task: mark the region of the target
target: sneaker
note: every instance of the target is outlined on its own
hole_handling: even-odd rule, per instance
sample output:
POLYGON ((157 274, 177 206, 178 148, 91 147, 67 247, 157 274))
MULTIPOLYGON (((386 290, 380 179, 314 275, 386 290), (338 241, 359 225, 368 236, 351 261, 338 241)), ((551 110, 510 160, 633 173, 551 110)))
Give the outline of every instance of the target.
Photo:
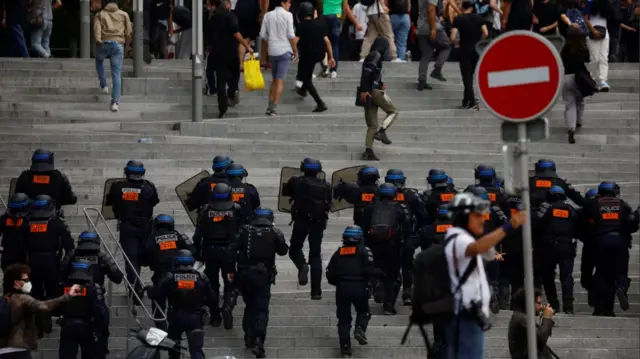
POLYGON ((397 63, 404 63, 407 61, 397 58, 393 60, 390 62, 397 63))
POLYGON ((432 86, 425 82, 418 82, 417 86, 417 90, 420 91, 427 90, 431 90, 433 89, 432 86))
POLYGON ((119 104, 114 102, 114 103, 111 104, 110 109, 113 112, 118 112, 119 110, 119 104))
POLYGON ((324 112, 328 110, 328 107, 323 103, 317 105, 317 107, 311 112, 318 113, 324 112))
POLYGON ((361 327, 356 327, 354 331, 354 337, 359 344, 362 345, 367 345, 368 343, 368 341, 366 337, 365 332, 361 327))
POLYGON ((375 133, 374 139, 380 141, 384 144, 387 145, 392 144, 392 141, 387 137, 385 129, 381 128, 375 133))
POLYGON ((296 92, 299 96, 304 97, 306 97, 308 94, 307 90, 302 88, 303 87, 296 87, 296 92))
POLYGON ((598 87, 599 92, 608 92, 610 91, 610 87, 608 83, 605 81, 604 81, 600 83, 599 88, 598 87))
POLYGON ((104 86, 106 87, 102 87, 101 90, 103 94, 109 94, 109 90, 108 86, 104 86))
POLYGON ((618 299, 620 307, 623 311, 627 311, 629 308, 629 302, 628 297, 623 288, 618 288, 616 291, 616 295, 618 299))
POLYGON ((276 116, 277 114, 276 110, 269 108, 265 111, 265 113, 266 115, 271 116, 276 116))
POLYGON ((364 62, 364 58, 360 58, 359 62, 362 63, 364 62))
POLYGON ((320 77, 328 77, 329 75, 329 70, 328 66, 323 65, 321 70, 319 74, 317 75, 320 77))
POLYGON ((308 284, 308 282, 309 266, 306 264, 304 264, 298 273, 298 281, 299 285, 304 286, 308 284))
POLYGON ((569 130, 568 133, 568 140, 569 144, 574 144, 576 143, 575 136, 575 131, 573 130, 569 130))
POLYGON ((442 74, 441 71, 439 71, 433 70, 429 76, 435 79, 440 81, 445 82, 447 81, 442 74))
POLYGON ((372 149, 366 149, 361 158, 365 161, 378 161, 380 160, 375 154, 372 149))
POLYGON ((389 308, 383 308, 383 314, 386 316, 393 316, 397 315, 397 311, 396 309, 392 307, 387 307, 389 308))
POLYGON ((470 105, 471 104, 467 101, 463 101, 462 104, 462 105, 456 107, 456 109, 469 109, 470 105))
POLYGON ((337 78, 337 71, 331 71, 330 73, 330 77, 333 79, 337 78))
POLYGON ((403 288, 402 301, 403 299, 403 305, 408 306, 412 305, 411 304, 411 288, 403 288))

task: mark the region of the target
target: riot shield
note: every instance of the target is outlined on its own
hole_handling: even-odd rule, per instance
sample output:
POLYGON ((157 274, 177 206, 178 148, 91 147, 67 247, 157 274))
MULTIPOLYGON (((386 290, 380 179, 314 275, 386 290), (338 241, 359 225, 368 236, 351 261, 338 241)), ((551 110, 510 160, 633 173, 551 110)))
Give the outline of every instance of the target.
POLYGON ((198 210, 189 211, 186 205, 186 202, 189 196, 196 186, 201 180, 210 176, 209 172, 203 170, 203 171, 188 179, 182 183, 175 187, 175 191, 181 203, 188 215, 191 221, 194 226, 197 224, 198 210))
MULTIPOLYGON (((353 182, 357 181, 358 173, 362 168, 367 166, 359 165, 355 166, 341 169, 337 171, 333 172, 331 183, 333 189, 341 182, 353 182)), ((354 206, 343 199, 339 200, 333 199, 331 206, 331 212, 336 212, 353 207, 354 206)))
POLYGON ((10 181, 9 191, 9 195, 7 199, 9 202, 11 199, 11 198, 15 192, 17 181, 19 179, 15 178, 12 178, 10 181))
MULTIPOLYGON (((291 197, 282 195, 282 191, 283 187, 292 177, 297 176, 302 176, 303 174, 299 168, 289 167, 282 167, 281 172, 279 185, 278 204, 278 209, 280 212, 289 213, 291 212, 291 197)), ((318 178, 325 180, 326 176, 325 172, 321 171, 318 175, 318 178)))
POLYGON ((110 178, 105 181, 103 196, 101 212, 105 220, 111 220, 116 219, 113 210, 113 206, 107 206, 106 203, 107 197, 110 191, 113 184, 120 181, 124 181, 124 178, 110 178))

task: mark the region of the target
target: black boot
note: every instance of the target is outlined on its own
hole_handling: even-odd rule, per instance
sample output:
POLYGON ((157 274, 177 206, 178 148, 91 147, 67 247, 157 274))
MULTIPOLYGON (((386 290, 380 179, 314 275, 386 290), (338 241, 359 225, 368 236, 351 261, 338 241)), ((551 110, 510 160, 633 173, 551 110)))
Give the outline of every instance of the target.
POLYGON ((382 128, 380 128, 376 133, 374 137, 374 139, 382 142, 383 144, 388 145, 392 143, 392 141, 388 138, 386 134, 386 130, 382 128))
POLYGON ((431 72, 430 77, 431 77, 440 81, 445 82, 447 81, 442 74, 440 70, 435 70, 435 69, 431 72))
POLYGON ((262 338, 256 338, 255 341, 255 345, 252 351, 253 354, 255 354, 256 358, 265 358, 266 356, 265 350, 264 347, 264 342, 262 338))
POLYGON ((629 302, 628 297, 623 288, 617 288, 616 293, 616 295, 618 299, 620 307, 623 311, 627 311, 629 308, 629 302))
POLYGON ((568 133, 568 140, 569 144, 574 144, 576 143, 575 136, 575 131, 573 130, 569 130, 568 133))
POLYGON ((362 160, 369 161, 378 161, 380 160, 375 154, 372 149, 369 148, 368 147, 362 155, 362 160))
POLYGON ((340 351, 342 358, 352 358, 352 354, 351 347, 350 345, 341 345, 340 351))
POLYGON ((251 349, 255 347, 256 340, 253 337, 246 335, 245 334, 244 339, 245 346, 247 349, 251 349))
POLYGON ((298 281, 300 286, 304 286, 308 284, 309 278, 308 279, 309 270, 309 266, 308 264, 304 264, 299 270, 298 275, 298 281))
POLYGON ((367 345, 368 343, 365 332, 361 327, 356 327, 354 330, 354 337, 356 340, 361 345, 367 345))

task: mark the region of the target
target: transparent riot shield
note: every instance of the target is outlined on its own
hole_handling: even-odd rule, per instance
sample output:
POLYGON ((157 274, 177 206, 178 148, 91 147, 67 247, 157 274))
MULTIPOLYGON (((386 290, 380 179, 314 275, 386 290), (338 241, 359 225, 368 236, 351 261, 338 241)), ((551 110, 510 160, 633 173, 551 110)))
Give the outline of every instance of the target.
MULTIPOLYGON (((299 168, 291 167, 282 167, 281 172, 279 185, 278 204, 278 209, 280 212, 289 213, 291 212, 291 197, 282 195, 282 191, 283 187, 292 177, 299 176, 303 175, 299 168)), ((318 175, 318 178, 325 180, 326 176, 325 172, 321 171, 318 175)))
MULTIPOLYGON (((367 166, 359 165, 360 166, 355 166, 341 169, 337 171, 333 172, 331 183, 333 189, 342 181, 347 183, 357 181, 358 173, 362 168, 367 166)), ((354 206, 343 199, 340 200, 332 199, 331 212, 336 212, 353 207, 354 206)))
POLYGON ((9 202, 11 199, 11 198, 15 192, 17 181, 19 179, 15 178, 12 178, 10 181, 9 191, 9 195, 7 199, 9 202))
POLYGON ((110 178, 105 181, 103 196, 101 212, 105 220, 111 220, 116 219, 112 206, 107 206, 106 203, 107 197, 110 191, 113 184, 120 181, 124 181, 124 178, 110 178))
POLYGON ((201 180, 210 176, 210 173, 206 171, 202 171, 175 187, 175 191, 181 203, 188 215, 191 221, 194 226, 197 224, 198 210, 189 211, 186 205, 186 202, 189 196, 196 186, 201 180))

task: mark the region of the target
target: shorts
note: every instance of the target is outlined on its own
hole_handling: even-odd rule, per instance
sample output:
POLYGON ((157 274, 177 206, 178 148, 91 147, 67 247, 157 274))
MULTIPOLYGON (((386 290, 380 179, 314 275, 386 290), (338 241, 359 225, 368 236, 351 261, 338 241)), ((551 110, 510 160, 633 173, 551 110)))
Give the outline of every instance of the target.
POLYGON ((286 76, 292 61, 292 52, 287 52, 283 54, 276 56, 269 56, 272 71, 272 75, 273 79, 279 79, 284 80, 286 76))

